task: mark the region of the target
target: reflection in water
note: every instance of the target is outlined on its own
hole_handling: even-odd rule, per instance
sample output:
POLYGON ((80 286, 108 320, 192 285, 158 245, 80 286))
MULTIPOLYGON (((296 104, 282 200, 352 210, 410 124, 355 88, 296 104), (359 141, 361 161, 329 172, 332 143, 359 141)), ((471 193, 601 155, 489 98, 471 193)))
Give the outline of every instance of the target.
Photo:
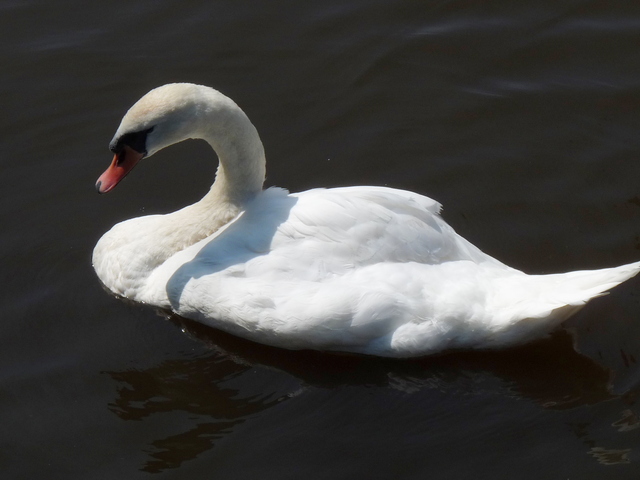
POLYGON ((622 418, 613 423, 612 426, 617 427, 618 431, 621 432, 631 431, 636 429, 640 426, 640 422, 637 414, 629 409, 627 409, 622 412, 622 418))
MULTIPOLYGON (((545 408, 560 410, 595 404, 615 397, 608 391, 609 372, 573 350, 569 334, 561 333, 550 339, 517 349, 499 352, 466 352, 431 358, 407 360, 384 359, 360 356, 327 354, 309 351, 288 351, 253 343, 175 316, 168 317, 186 333, 205 344, 212 352, 203 357, 174 359, 143 371, 107 372, 121 385, 116 399, 109 408, 123 420, 141 420, 153 414, 187 415, 188 420, 180 419, 180 432, 152 442, 151 459, 142 467, 145 472, 156 472, 177 467, 213 447, 217 441, 247 419, 295 395, 304 387, 330 389, 345 385, 390 388, 410 394, 432 390, 462 395, 498 395, 530 399, 545 408), (292 376, 294 381, 268 389, 260 387, 261 395, 253 394, 251 386, 269 375, 292 376)), ((593 443, 585 440, 590 448, 590 453, 600 461, 614 462, 612 451, 599 450, 593 443)), ((635 428, 638 419, 630 413, 616 424, 621 429, 635 428)), ((619 459, 626 459, 627 451, 620 453, 619 459)))
POLYGON ((153 473, 169 468, 179 467, 184 461, 192 459, 213 446, 215 441, 249 416, 276 403, 281 399, 240 398, 236 389, 223 387, 224 382, 233 378, 244 372, 247 368, 216 355, 206 357, 166 361, 159 366, 142 371, 106 372, 115 380, 128 386, 119 387, 117 400, 109 405, 110 410, 125 420, 140 420, 152 414, 175 412, 189 413, 190 424, 194 425, 191 429, 153 442, 154 452, 149 454, 155 459, 147 462, 142 470, 153 473))
POLYGON ((603 465, 612 465, 630 463, 628 456, 631 451, 630 449, 607 449, 600 447, 592 447, 589 453, 592 456, 597 459, 597 461, 603 465))
MULTIPOLYGON (((579 439, 586 445, 588 454, 592 457, 596 459, 598 463, 605 466, 630 463, 629 454, 632 450, 629 448, 607 448, 597 444, 600 443, 593 439, 589 433, 589 423, 570 423, 569 426, 578 439, 579 439)), ((635 414, 629 410, 624 410, 623 415, 628 415, 635 418, 635 414)), ((612 425, 613 427, 623 425, 615 421, 612 425)), ((626 431, 624 426, 617 430, 620 432, 626 431)), ((625 422, 624 418, 618 422, 625 422)), ((630 430, 635 429, 633 426, 630 430)))
POLYGON ((274 367, 298 378, 305 384, 325 388, 331 388, 341 385, 387 386, 408 392, 417 391, 427 388, 443 391, 459 390, 466 393, 480 393, 482 379, 497 377, 503 380, 506 394, 531 399, 545 408, 566 409, 582 405, 590 405, 615 397, 609 391, 610 372, 586 357, 576 353, 572 346, 572 338, 565 332, 559 332, 551 338, 522 347, 501 351, 459 352, 441 356, 402 360, 352 355, 329 354, 312 351, 289 351, 253 343, 176 316, 170 316, 171 321, 180 326, 183 332, 205 343, 208 347, 245 365, 259 364, 274 367))
MULTIPOLYGON (((576 437, 587 447, 587 453, 602 465, 607 466, 632 463, 628 455, 632 452, 632 448, 623 448, 619 445, 615 448, 611 448, 602 444, 603 440, 595 439, 589 432, 591 425, 589 422, 569 422, 568 425, 571 429, 576 437)), ((623 441, 632 443, 634 439, 625 434, 637 429, 640 425, 640 420, 637 414, 630 408, 624 408, 620 414, 620 418, 609 425, 618 432, 624 434, 620 437, 623 441)), ((636 393, 632 392, 628 392, 620 397, 621 403, 628 406, 634 406, 636 402, 636 393)), ((602 429, 595 426, 593 430, 602 437, 602 429)), ((612 437, 608 434, 603 442, 612 442, 612 437)), ((606 419, 602 418, 602 426, 606 426, 606 419)))

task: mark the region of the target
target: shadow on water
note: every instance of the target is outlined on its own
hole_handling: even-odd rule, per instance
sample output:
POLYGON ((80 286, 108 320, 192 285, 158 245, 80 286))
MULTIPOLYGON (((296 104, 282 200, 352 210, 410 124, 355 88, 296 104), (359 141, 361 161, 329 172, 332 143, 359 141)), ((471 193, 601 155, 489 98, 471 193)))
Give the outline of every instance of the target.
POLYGON ((564 410, 587 405, 592 405, 617 397, 609 392, 610 372, 573 349, 571 336, 565 332, 559 332, 548 339, 515 349, 496 352, 463 352, 428 358, 401 360, 349 355, 328 354, 310 351, 289 351, 253 343, 183 318, 167 314, 170 321, 191 337, 205 344, 210 351, 205 356, 167 360, 158 366, 141 371, 133 370, 107 373, 120 385, 117 398, 108 408, 123 420, 142 420, 154 414, 171 414, 189 418, 179 422, 181 432, 151 442, 150 459, 141 470, 153 473, 176 467, 214 447, 217 442, 250 417, 297 396, 307 388, 334 389, 344 386, 357 386, 387 388, 409 395, 432 390, 458 395, 486 395, 489 390, 508 397, 528 399, 547 409, 564 410), (239 388, 244 374, 257 372, 263 375, 244 377, 244 383, 264 382, 259 394, 247 392, 247 387, 239 388), (264 389, 264 383, 276 380, 276 387, 264 389))

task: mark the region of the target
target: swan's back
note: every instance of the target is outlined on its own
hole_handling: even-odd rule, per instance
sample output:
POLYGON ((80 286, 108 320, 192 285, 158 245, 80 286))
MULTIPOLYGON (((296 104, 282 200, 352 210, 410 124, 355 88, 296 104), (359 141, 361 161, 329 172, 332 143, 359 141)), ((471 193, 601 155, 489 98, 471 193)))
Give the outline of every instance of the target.
POLYGON ((482 252, 457 234, 439 215, 440 204, 429 198, 409 192, 381 187, 350 187, 330 189, 316 189, 297 194, 289 194, 283 190, 273 188, 265 191, 252 201, 240 216, 215 235, 177 254, 162 267, 168 275, 182 265, 174 276, 198 277, 223 271, 244 278, 259 276, 278 280, 323 282, 336 276, 377 264, 402 264, 414 262, 424 265, 436 265, 453 261, 466 261, 512 270, 500 262, 482 252))
POLYGON ((277 240, 283 243, 274 245, 274 250, 282 250, 283 254, 292 248, 298 252, 301 260, 307 260, 315 253, 307 248, 317 248, 317 257, 332 263, 332 271, 339 273, 341 268, 359 268, 380 263, 402 263, 415 262, 432 265, 458 260, 470 260, 477 263, 487 262, 504 266, 500 262, 485 254, 457 234, 440 216, 441 205, 434 200, 411 192, 381 187, 348 187, 331 189, 318 189, 292 195, 298 199, 297 208, 293 208, 289 219, 279 230, 277 240), (291 244, 290 239, 304 239, 303 243, 291 244))

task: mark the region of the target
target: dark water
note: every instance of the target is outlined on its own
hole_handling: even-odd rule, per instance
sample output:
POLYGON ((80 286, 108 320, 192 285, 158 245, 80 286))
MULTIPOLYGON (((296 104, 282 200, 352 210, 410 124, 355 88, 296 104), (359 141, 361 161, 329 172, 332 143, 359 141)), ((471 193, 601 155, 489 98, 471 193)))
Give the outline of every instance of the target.
POLYGON ((191 81, 216 87, 238 101, 261 132, 268 155, 268 183, 297 191, 313 187, 364 184, 385 185, 418 191, 445 203, 445 218, 476 245, 509 264, 533 274, 609 266, 640 260, 640 9, 631 2, 576 1, 484 2, 448 1, 158 1, 106 2, 4 0, 0 2, 1 182, 2 323, 0 333, 0 477, 4 479, 122 479, 155 478, 294 479, 407 478, 640 479, 640 280, 633 280, 596 301, 567 323, 567 330, 531 347, 496 353, 469 353, 412 361, 388 361, 279 350, 258 346, 112 298, 101 289, 89 262, 94 243, 114 223, 140 214, 170 211, 199 199, 213 179, 213 158, 205 145, 191 141, 158 154, 107 196, 97 196, 92 185, 111 159, 106 147, 125 109, 150 88, 173 81, 191 81))

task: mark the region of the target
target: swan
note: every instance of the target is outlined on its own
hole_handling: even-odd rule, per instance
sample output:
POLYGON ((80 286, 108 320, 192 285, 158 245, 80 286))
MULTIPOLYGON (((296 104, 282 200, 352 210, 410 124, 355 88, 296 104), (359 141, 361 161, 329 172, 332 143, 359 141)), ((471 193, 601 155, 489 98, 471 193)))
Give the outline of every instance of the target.
POLYGON ((589 301, 638 273, 640 262, 606 269, 545 275, 527 275, 487 255, 459 235, 440 216, 441 205, 430 198, 404 190, 366 186, 311 190, 292 194, 281 188, 262 189, 265 178, 265 154, 258 132, 243 111, 232 100, 210 87, 178 82, 153 89, 132 106, 124 116, 109 146, 115 158, 95 184, 99 193, 109 192, 143 159, 168 146, 190 138, 206 140, 216 152, 219 160, 215 181, 206 195, 194 204, 165 215, 142 216, 118 223, 100 238, 93 252, 93 266, 101 282, 117 296, 158 307, 252 341, 287 349, 311 349, 395 357, 425 356, 455 349, 493 349, 513 346, 544 337, 589 301))

